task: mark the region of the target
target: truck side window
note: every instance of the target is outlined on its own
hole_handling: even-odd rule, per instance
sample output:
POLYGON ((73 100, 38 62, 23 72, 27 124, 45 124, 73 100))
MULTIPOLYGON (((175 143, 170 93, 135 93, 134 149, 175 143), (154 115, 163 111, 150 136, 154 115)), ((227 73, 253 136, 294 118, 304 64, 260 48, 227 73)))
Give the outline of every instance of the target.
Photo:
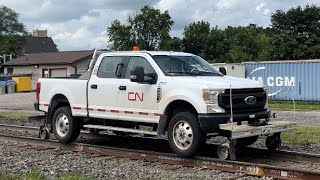
POLYGON ((111 57, 112 56, 107 56, 103 58, 100 64, 97 75, 100 78, 117 78, 116 74, 115 74, 117 66, 122 62, 123 58, 124 57, 119 56, 115 56, 111 57))
POLYGON ((148 73, 155 73, 155 71, 148 61, 145 58, 141 57, 130 57, 128 65, 126 72, 125 78, 128 79, 130 78, 130 73, 135 66, 142 66, 144 68, 144 72, 147 74, 148 73))

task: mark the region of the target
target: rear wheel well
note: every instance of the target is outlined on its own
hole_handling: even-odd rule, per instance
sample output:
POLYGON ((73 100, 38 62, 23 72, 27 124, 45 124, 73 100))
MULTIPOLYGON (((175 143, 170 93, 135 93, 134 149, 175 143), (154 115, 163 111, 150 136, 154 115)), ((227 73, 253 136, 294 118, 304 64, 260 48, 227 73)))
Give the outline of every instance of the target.
POLYGON ((174 115, 175 114, 181 112, 185 112, 183 111, 189 112, 195 115, 196 116, 198 116, 198 112, 197 111, 192 104, 184 100, 176 100, 172 102, 166 107, 164 114, 163 119, 160 120, 159 128, 160 134, 164 134, 168 127, 168 125, 171 119, 174 115))
POLYGON ((68 100, 64 95, 60 94, 55 94, 57 95, 53 96, 52 101, 51 99, 50 107, 48 111, 47 118, 47 124, 52 124, 53 116, 56 110, 61 107, 65 106, 70 107, 70 104, 68 100))

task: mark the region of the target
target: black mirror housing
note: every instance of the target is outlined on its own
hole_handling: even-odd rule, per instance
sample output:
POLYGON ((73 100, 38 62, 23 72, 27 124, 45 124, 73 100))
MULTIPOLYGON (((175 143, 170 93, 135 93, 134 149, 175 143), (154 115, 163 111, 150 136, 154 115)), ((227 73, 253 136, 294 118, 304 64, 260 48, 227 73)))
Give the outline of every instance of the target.
POLYGON ((135 67, 134 67, 130 73, 130 79, 132 82, 136 82, 140 83, 145 82, 144 77, 145 76, 144 72, 144 68, 141 66, 137 66, 135 67))
POLYGON ((224 75, 226 75, 226 73, 227 73, 225 68, 223 67, 219 67, 219 71, 224 75))

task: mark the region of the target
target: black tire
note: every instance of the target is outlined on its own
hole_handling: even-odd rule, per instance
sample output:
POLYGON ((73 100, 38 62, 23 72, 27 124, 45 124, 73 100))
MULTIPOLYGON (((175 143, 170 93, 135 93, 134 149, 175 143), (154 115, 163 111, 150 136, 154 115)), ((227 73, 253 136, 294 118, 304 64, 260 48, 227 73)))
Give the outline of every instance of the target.
POLYGON ((72 116, 70 107, 64 106, 65 107, 61 107, 56 110, 53 117, 53 122, 52 124, 53 128, 53 132, 56 138, 59 142, 68 143, 75 141, 79 136, 81 128, 81 122, 72 116), (60 116, 66 116, 64 117, 68 118, 68 127, 69 125, 67 132, 62 136, 58 126, 57 125, 57 121, 60 116))
POLYGON ((236 146, 236 147, 241 148, 243 148, 251 145, 257 141, 259 136, 251 136, 253 137, 248 137, 237 139, 236 146))
MULTIPOLYGON (((205 137, 202 131, 201 132, 199 121, 197 117, 193 114, 189 112, 177 112, 172 118, 169 123, 168 128, 168 138, 169 144, 173 152, 180 156, 185 157, 191 157, 195 155, 198 151, 198 150, 205 141, 204 139, 205 137), (177 125, 183 123, 181 122, 186 122, 190 127, 192 131, 192 136, 188 136, 191 134, 185 133, 189 138, 192 137, 192 142, 187 143, 188 141, 186 142, 187 149, 180 149, 178 143, 175 142, 174 135, 173 131, 176 126, 177 125)), ((187 125, 186 128, 188 128, 187 125)), ((183 145, 183 143, 180 144, 183 145)))

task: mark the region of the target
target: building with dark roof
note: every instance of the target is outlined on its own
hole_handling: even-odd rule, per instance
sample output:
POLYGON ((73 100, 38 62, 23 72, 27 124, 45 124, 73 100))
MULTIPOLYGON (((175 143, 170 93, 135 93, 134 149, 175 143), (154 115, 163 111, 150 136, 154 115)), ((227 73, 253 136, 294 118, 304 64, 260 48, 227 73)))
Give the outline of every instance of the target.
MULTIPOLYGON (((27 54, 39 53, 43 53, 58 52, 57 45, 56 45, 51 37, 48 37, 47 30, 41 30, 35 29, 37 30, 33 30, 33 31, 29 36, 23 37, 23 40, 22 53, 26 55, 27 54)), ((4 72, 4 70, 2 64, 4 62, 10 61, 9 56, 8 54, 4 56, 7 57, 7 61, 5 61, 5 59, 2 61, 0 61, 0 74, 1 76, 4 72)), ((0 56, 3 56, 2 53, 0 56)))
POLYGON ((60 52, 40 53, 30 53, 12 60, 1 65, 5 67, 4 72, 5 76, 6 75, 16 76, 27 75, 32 77, 32 87, 35 88, 35 85, 39 78, 46 77, 48 78, 53 77, 68 77, 75 74, 80 74, 84 73, 88 66, 88 64, 93 54, 93 50, 87 50, 85 51, 64 51, 60 52))
POLYGON ((39 30, 37 29, 32 31, 32 35, 30 36, 25 37, 23 48, 23 54, 40 53, 58 52, 57 45, 56 45, 51 37, 48 37, 48 32, 45 28, 45 30, 39 30))
POLYGON ((51 37, 42 37, 26 36, 25 39, 23 47, 23 54, 40 53, 58 52, 57 46, 54 42, 51 37))

